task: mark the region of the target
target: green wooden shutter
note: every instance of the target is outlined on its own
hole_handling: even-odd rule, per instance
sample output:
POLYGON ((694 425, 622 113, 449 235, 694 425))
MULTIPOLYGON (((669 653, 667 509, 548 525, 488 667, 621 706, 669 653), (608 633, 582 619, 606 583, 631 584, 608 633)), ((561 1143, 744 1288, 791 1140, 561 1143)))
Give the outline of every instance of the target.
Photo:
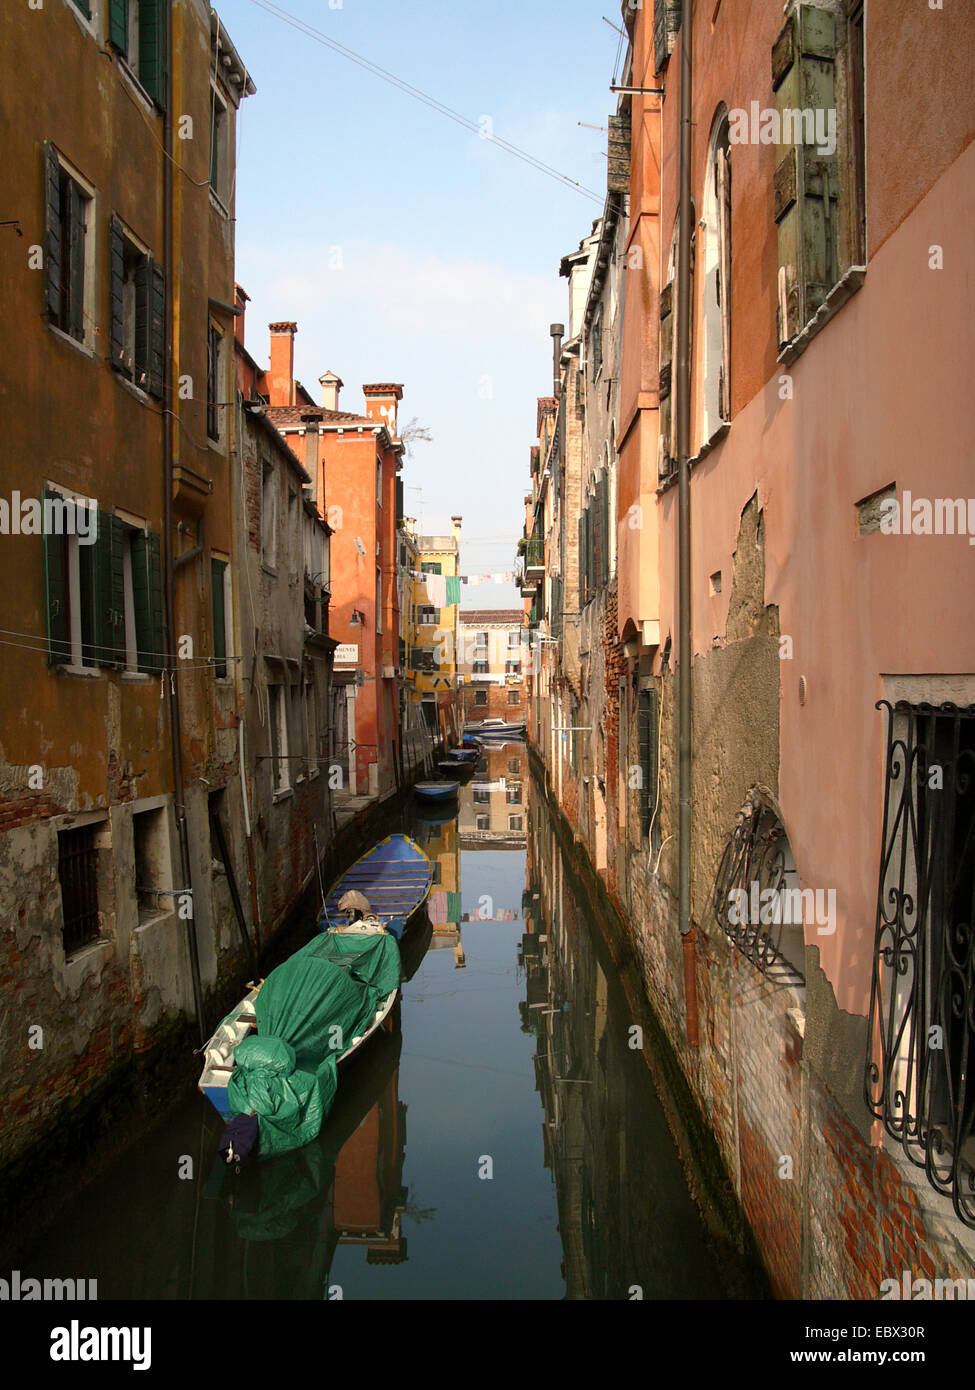
POLYGON ((60 206, 60 165, 53 145, 48 141, 44 148, 45 186, 45 279, 46 309, 50 319, 56 321, 60 318, 62 248, 60 206))
POLYGON ((150 299, 151 259, 147 257, 138 264, 135 274, 135 319, 133 381, 143 390, 149 389, 150 340, 150 299))
POLYGON ((227 677, 227 662, 226 621, 224 579, 226 568, 225 562, 215 559, 211 559, 211 583, 213 622, 213 653, 215 660, 215 676, 222 678, 227 677))
POLYGON ((124 279, 124 234, 119 220, 113 213, 109 223, 110 356, 111 366, 128 371, 128 365, 125 360, 123 289, 124 279))
POLYGON ((85 199, 74 181, 68 179, 69 199, 70 249, 70 291, 68 332, 79 341, 83 341, 85 335, 84 312, 85 246, 85 199))
POLYGON ((837 155, 822 156, 815 145, 783 142, 786 133, 783 113, 810 110, 836 111, 835 73, 836 21, 830 12, 811 5, 800 5, 780 34, 772 51, 772 70, 783 143, 778 146, 774 186, 774 213, 778 228, 779 277, 778 296, 779 346, 791 341, 815 315, 838 279, 838 207, 839 185, 837 155))
POLYGON ((643 783, 641 794, 641 817, 642 833, 645 837, 649 832, 657 797, 658 769, 658 741, 659 697, 656 689, 639 691, 638 724, 639 749, 643 783))
POLYGON ((160 538, 156 533, 145 532, 134 535, 132 543, 133 595, 135 608, 139 671, 145 673, 160 672, 165 664, 165 633, 163 615, 160 538))
POLYGON ((91 12, 89 0, 74 0, 75 5, 86 19, 91 19, 91 12))
POLYGON ((95 577, 94 581, 95 601, 94 617, 95 635, 95 648, 94 659, 97 665, 121 670, 125 664, 124 573, 123 565, 124 527, 120 519, 100 510, 97 514, 97 538, 94 549, 95 577))
POLYGON ((585 521, 584 514, 580 514, 578 525, 578 580, 579 608, 584 607, 586 602, 585 587, 585 521))
POLYGON ((127 0, 110 0, 109 7, 109 29, 108 38, 110 43, 124 55, 128 57, 128 9, 127 0))
MULTIPOLYGON (((47 629, 48 663, 52 665, 67 663, 70 659, 70 651, 68 617, 69 609, 66 558, 66 538, 62 535, 45 532, 43 538, 46 625, 47 629)), ((60 495, 50 490, 44 490, 44 501, 60 502, 60 495)))
POLYGON ((162 266, 150 257, 149 264, 148 328, 148 391, 157 399, 162 399, 165 354, 165 275, 162 266))
POLYGON ((139 27, 139 79, 143 87, 158 107, 165 110, 166 102, 167 70, 167 29, 166 24, 168 0, 141 0, 139 27))

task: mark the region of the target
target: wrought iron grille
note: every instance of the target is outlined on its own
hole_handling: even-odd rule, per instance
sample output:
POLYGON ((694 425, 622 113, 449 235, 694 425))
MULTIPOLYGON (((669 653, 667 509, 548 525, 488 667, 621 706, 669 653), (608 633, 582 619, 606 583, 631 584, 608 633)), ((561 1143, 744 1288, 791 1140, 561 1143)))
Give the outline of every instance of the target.
POLYGON ((63 916, 63 946, 66 954, 71 954, 99 936, 99 924, 97 874, 97 849, 95 845, 95 827, 89 825, 58 832, 58 870, 61 889, 63 916))
POLYGON ((777 983, 800 987, 805 984, 804 975, 782 951, 783 935, 790 925, 785 919, 791 914, 782 910, 786 892, 792 888, 791 856, 785 831, 774 811, 765 803, 757 789, 752 789, 737 817, 735 827, 725 849, 716 875, 712 899, 715 920, 735 947, 754 965, 777 983))
POLYGON ((975 918, 975 707, 879 702, 887 717, 884 815, 870 1013, 872 1043, 868 1050, 865 1081, 867 1105, 938 1192, 950 1198, 959 1220, 975 1228, 975 1085, 969 1075, 975 1055, 975 991, 972 929, 975 918))

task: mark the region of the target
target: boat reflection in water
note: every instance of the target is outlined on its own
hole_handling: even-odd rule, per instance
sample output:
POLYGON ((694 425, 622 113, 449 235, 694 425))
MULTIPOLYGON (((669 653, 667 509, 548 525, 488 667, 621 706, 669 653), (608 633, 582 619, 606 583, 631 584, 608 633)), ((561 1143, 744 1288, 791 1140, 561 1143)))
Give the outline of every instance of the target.
POLYGON ((223 1209, 212 1228, 212 1250, 224 1249, 222 1297, 250 1299, 311 1299, 342 1296, 328 1281, 335 1250, 342 1244, 364 1246, 367 1263, 396 1264, 406 1259, 407 1245, 401 1225, 408 1195, 401 1181, 405 1154, 405 1105, 398 1100, 397 1085, 402 1038, 397 1005, 393 1032, 379 1032, 360 1056, 351 1061, 325 1128, 314 1142, 265 1162, 256 1162, 235 1174, 221 1159, 214 1163, 204 1195, 223 1209))

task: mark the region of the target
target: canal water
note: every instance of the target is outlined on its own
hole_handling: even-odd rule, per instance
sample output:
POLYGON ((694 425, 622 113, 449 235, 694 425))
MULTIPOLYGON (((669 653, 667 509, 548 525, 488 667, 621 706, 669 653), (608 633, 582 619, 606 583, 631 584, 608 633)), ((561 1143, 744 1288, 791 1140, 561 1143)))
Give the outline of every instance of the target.
MULTIPOLYGON (((643 1054, 631 1045, 634 1018, 599 928, 579 907, 580 893, 562 854, 542 795, 530 783, 525 746, 493 748, 451 810, 428 813, 412 802, 387 828, 416 836, 435 865, 428 915, 404 939, 405 984, 394 1032, 377 1036, 341 1074, 336 1106, 317 1142, 234 1174, 215 1157, 222 1121, 195 1089, 60 1210, 54 1224, 19 1251, 12 1265, 27 1275, 94 1279, 103 1299, 648 1299, 753 1297, 764 1292, 732 1243, 721 1238, 694 1202, 643 1054)), ((299 928, 295 946, 316 928, 312 916, 299 928)))

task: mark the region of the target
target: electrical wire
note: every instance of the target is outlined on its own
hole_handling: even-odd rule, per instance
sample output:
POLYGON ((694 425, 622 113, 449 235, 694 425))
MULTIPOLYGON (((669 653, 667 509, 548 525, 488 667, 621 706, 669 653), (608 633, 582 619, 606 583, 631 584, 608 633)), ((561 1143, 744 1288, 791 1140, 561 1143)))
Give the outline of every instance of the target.
MULTIPOLYGON (((269 0, 251 0, 252 4, 318 42, 404 93, 465 128, 483 137, 482 126, 358 53, 326 35, 269 0)), ((605 198, 510 142, 493 134, 489 138, 491 143, 525 162, 538 171, 569 187, 602 206, 605 198)))

